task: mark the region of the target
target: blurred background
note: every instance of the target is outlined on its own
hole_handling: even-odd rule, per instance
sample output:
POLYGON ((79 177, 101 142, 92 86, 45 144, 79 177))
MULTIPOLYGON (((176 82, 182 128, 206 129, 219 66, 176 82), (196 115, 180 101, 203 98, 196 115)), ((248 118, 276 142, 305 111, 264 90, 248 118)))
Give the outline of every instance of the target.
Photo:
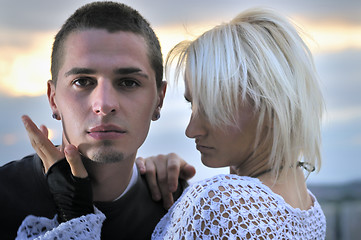
MULTIPOLYGON (((361 0, 297 0, 293 1, 279 0, 180 0, 126 0, 122 2, 136 8, 152 25, 160 40, 164 56, 178 42, 185 39, 192 39, 200 33, 222 22, 232 19, 237 13, 250 7, 265 6, 276 10, 292 19, 305 31, 304 38, 313 53, 320 78, 327 108, 323 128, 323 165, 320 173, 310 175, 308 181, 311 186, 319 187, 319 195, 325 187, 343 189, 361 180, 361 0)), ((52 119, 46 96, 46 82, 50 77, 50 56, 53 37, 66 19, 79 7, 91 1, 77 0, 48 1, 44 0, 21 1, 13 0, 0 0, 0 152, 1 156, 0 165, 22 157, 33 152, 20 118, 22 114, 27 114, 38 124, 44 124, 50 128, 50 136, 55 145, 61 143, 61 127, 59 122, 52 119)), ((175 152, 192 164, 197 168, 197 173, 192 182, 220 173, 226 173, 228 169, 212 169, 202 166, 199 153, 195 148, 193 140, 185 138, 184 131, 190 116, 190 109, 183 98, 183 87, 170 84, 160 120, 152 123, 149 136, 139 152, 141 156, 175 152)), ((328 200, 336 202, 333 196, 340 195, 340 191, 329 194, 328 200)), ((335 239, 351 239, 337 231, 335 239)), ((338 217, 340 211, 338 207, 333 210, 338 217)), ((335 218, 335 224, 340 224, 339 218, 335 218)), ((361 190, 352 188, 354 193, 361 190)), ((361 214, 360 203, 358 208, 361 214)))

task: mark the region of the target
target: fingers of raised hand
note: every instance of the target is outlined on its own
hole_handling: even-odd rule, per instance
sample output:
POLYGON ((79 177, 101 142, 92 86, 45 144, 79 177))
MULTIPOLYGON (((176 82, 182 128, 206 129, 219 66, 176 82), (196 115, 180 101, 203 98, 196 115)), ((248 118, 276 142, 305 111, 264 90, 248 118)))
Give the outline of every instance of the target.
POLYGON ((43 162, 44 167, 46 173, 49 168, 52 165, 57 161, 63 158, 64 154, 56 148, 53 144, 47 137, 48 131, 45 126, 42 126, 40 130, 28 116, 24 115, 22 119, 24 126, 28 134, 31 144, 43 162))
POLYGON ((73 145, 66 145, 64 149, 65 156, 70 166, 71 170, 73 176, 81 178, 85 178, 89 175, 88 174, 81 159, 80 153, 79 152, 77 148, 73 145))
POLYGON ((40 130, 46 138, 49 138, 48 134, 49 132, 48 133, 48 129, 45 125, 41 125, 40 128, 40 130))

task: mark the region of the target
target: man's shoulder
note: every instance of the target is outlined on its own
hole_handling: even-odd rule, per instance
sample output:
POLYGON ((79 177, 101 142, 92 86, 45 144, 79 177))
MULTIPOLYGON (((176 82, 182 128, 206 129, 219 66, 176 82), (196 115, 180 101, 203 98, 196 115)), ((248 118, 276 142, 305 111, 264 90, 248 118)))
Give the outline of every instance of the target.
POLYGON ((18 178, 20 175, 26 178, 27 177, 31 175, 33 178, 35 173, 36 172, 42 167, 38 164, 40 159, 35 154, 29 155, 28 155, 19 160, 14 160, 7 163, 0 167, 0 179, 5 179, 6 181, 4 182, 9 182, 11 178, 18 178))
POLYGON ((17 160, 13 160, 4 164, 5 165, 0 166, 0 170, 1 172, 8 171, 19 168, 20 167, 24 167, 28 165, 33 165, 36 158, 36 156, 35 154, 31 154, 26 156, 21 159, 17 160))
POLYGON ((37 155, 29 155, 19 160, 12 161, 0 167, 0 190, 1 194, 0 203, 1 212, 0 219, 0 239, 14 239, 16 235, 16 232, 21 223, 27 215, 32 215, 41 216, 49 218, 53 217, 55 213, 55 207, 50 193, 48 189, 42 169, 41 161, 37 155))

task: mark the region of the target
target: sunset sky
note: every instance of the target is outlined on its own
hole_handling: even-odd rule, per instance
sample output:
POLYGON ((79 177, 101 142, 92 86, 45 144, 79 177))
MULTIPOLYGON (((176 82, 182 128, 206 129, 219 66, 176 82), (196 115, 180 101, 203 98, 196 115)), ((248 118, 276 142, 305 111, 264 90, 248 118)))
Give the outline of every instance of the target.
MULTIPOLYGON (((278 0, 184 0, 180 1, 166 0, 129 0, 122 2, 135 8, 149 21, 157 33, 161 43, 164 57, 172 46, 186 38, 190 39, 215 25, 233 18, 237 13, 250 7, 265 6, 276 10, 294 20, 305 32, 304 38, 312 50, 321 80, 327 107, 323 130, 323 167, 320 173, 311 175, 309 181, 319 183, 338 183, 360 179, 361 157, 361 0, 318 0, 298 0, 294 1, 278 0)), ((61 129, 59 123, 51 119, 51 112, 45 95, 46 89, 46 82, 50 77, 50 52, 54 35, 66 19, 76 8, 91 1, 77 0, 54 1, 40 0, 25 1, 0 0, 0 143, 1 165, 11 160, 19 159, 33 151, 20 120, 22 114, 29 114, 37 124, 46 124, 50 129, 52 141, 56 144, 61 144, 61 129)), ((215 170, 200 166, 200 154, 196 151, 193 140, 187 139, 183 133, 191 112, 182 97, 182 90, 169 89, 160 120, 152 124, 148 139, 139 152, 142 156, 150 154, 176 152, 199 169, 195 181, 226 169, 215 170)))

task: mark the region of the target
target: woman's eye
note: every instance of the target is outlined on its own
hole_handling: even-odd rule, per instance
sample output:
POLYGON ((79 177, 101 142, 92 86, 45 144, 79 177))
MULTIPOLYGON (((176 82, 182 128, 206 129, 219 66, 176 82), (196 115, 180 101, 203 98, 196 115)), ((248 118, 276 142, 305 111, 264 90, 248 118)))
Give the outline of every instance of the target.
POLYGON ((192 109, 192 102, 188 101, 186 102, 189 108, 192 109))
POLYGON ((192 101, 188 98, 185 96, 184 98, 188 106, 190 106, 191 109, 193 105, 192 106, 192 101))
POLYGON ((78 78, 74 80, 73 83, 75 85, 79 87, 87 87, 93 84, 94 83, 90 80, 92 79, 86 78, 78 78))

